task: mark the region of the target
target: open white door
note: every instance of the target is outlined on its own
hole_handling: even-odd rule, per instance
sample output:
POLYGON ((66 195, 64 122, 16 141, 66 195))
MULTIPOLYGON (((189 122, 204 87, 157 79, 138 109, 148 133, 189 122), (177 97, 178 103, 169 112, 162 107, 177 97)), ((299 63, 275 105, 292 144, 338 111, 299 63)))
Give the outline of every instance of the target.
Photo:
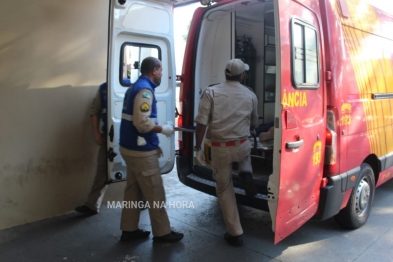
MULTIPOLYGON (((162 61, 163 69, 163 76, 160 86, 156 88, 156 95, 159 125, 174 124, 175 112, 175 70, 173 24, 173 1, 148 1, 126 0, 111 0, 109 20, 108 76, 108 135, 107 139, 108 159, 108 181, 126 180, 126 165, 119 151, 119 134, 124 95, 128 88, 132 88, 132 84, 136 81, 140 74, 140 66, 143 59, 149 56, 154 56, 162 61)), ((160 146, 163 151, 163 156, 159 160, 161 172, 166 173, 171 171, 174 165, 175 150, 174 135, 169 137, 159 134, 160 146)))

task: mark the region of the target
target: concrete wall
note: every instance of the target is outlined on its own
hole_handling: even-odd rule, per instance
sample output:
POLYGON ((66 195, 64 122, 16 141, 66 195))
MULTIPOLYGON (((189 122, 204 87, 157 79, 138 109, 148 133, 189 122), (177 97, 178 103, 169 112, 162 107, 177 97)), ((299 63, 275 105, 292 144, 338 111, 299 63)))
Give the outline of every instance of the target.
MULTIPOLYGON (((93 181, 98 147, 94 144, 88 112, 90 104, 99 84, 105 81, 106 75, 107 30, 108 22, 108 1, 86 0, 81 1, 71 0, 54 1, 44 0, 22 0, 16 1, 0 0, 0 193, 0 229, 6 228, 62 214, 73 210, 76 206, 84 203, 93 181)), ((122 198, 124 183, 119 183, 110 187, 105 199, 117 200, 122 198)))

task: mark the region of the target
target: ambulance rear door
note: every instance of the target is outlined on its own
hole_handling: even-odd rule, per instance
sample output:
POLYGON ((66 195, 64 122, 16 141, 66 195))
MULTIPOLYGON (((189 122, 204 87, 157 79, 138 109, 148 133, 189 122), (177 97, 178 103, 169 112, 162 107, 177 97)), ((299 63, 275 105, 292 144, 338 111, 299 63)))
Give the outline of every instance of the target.
POLYGON ((279 242, 296 230, 309 220, 317 211, 320 194, 320 188, 322 176, 325 139, 325 119, 326 111, 322 32, 320 7, 317 0, 308 0, 299 1, 291 0, 276 0, 275 5, 275 18, 276 30, 275 34, 276 58, 276 80, 274 154, 273 173, 270 177, 268 185, 268 203, 275 234, 275 243, 279 242))
MULTIPOLYGON (((108 181, 120 181, 126 179, 126 165, 119 151, 119 132, 122 115, 123 101, 126 90, 131 87, 140 75, 140 68, 142 60, 150 55, 162 61, 163 73, 160 86, 155 89, 159 125, 174 124, 175 112, 175 93, 176 77, 174 53, 173 16, 173 1, 166 0, 158 1, 116 0, 111 0, 109 14, 108 73, 107 77, 108 85, 108 135, 107 140, 108 174, 108 181)), ((163 174, 171 171, 174 165, 175 152, 174 143, 174 135, 168 137, 158 134, 163 155, 159 160, 160 167, 163 174)))

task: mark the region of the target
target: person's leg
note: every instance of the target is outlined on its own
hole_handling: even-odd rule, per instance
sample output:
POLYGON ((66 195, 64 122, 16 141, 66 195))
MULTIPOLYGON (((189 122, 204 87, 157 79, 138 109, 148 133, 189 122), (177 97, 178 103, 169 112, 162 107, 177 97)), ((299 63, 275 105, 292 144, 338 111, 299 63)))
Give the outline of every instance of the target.
POLYGON ((75 210, 81 213, 98 213, 102 202, 103 198, 108 186, 105 184, 107 180, 106 146, 100 146, 98 153, 97 160, 96 173, 94 181, 86 202, 83 206, 75 208, 77 209, 75 210))
POLYGON ((232 178, 232 160, 228 148, 212 147, 212 157, 213 177, 216 182, 216 192, 223 214, 224 219, 227 229, 228 233, 232 236, 237 236, 243 234, 243 231, 240 222, 235 195, 232 178))
POLYGON ((137 205, 138 201, 142 201, 142 193, 139 186, 137 182, 136 175, 138 168, 139 159, 122 154, 122 156, 125 161, 127 165, 127 182, 126 187, 124 193, 124 200, 126 204, 122 211, 121 220, 121 224, 120 228, 124 231, 133 231, 137 230, 139 225, 140 209, 137 205))
POLYGON ((252 197, 253 197, 257 194, 257 190, 254 184, 253 177, 253 173, 250 154, 251 150, 251 145, 249 141, 247 141, 242 144, 238 146, 231 149, 232 157, 236 161, 238 162, 238 172, 241 182, 242 180, 243 187, 247 196, 252 197))
POLYGON ((144 160, 140 161, 141 165, 137 177, 138 181, 149 208, 149 212, 154 238, 153 236, 153 241, 158 242, 175 242, 181 240, 185 236, 181 233, 175 232, 171 230, 169 219, 165 207, 165 200, 166 202, 165 192, 158 162, 159 151, 158 149, 156 154, 144 158, 144 160))
POLYGON ((137 171, 136 178, 140 187, 140 188, 149 208, 149 213, 154 237, 155 236, 163 236, 169 234, 171 231, 169 219, 165 207, 165 203, 166 199, 158 161, 158 153, 153 155, 141 158, 139 158, 137 171))

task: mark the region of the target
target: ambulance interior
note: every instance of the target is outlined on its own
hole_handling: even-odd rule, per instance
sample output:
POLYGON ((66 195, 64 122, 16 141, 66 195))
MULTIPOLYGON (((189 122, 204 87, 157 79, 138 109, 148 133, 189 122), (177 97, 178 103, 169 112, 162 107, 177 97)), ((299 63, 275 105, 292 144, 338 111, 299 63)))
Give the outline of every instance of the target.
MULTIPOLYGON (((258 99, 258 113, 260 117, 258 125, 271 124, 274 119, 276 92, 276 62, 274 8, 273 2, 263 1, 239 1, 233 3, 215 7, 205 13, 201 26, 196 57, 195 76, 195 116, 198 110, 199 100, 203 91, 207 86, 225 81, 224 71, 226 62, 233 58, 239 58, 249 65, 249 70, 243 84, 253 89, 258 99)), ((251 156, 253 169, 253 179, 261 198, 266 199, 269 176, 272 172, 273 162, 273 140, 261 142, 249 137, 253 147, 251 156)), ((210 142, 205 138, 203 144, 207 166, 200 165, 194 156, 194 169, 197 176, 212 180, 212 172, 210 164, 210 142)), ((233 180, 235 188, 243 188, 237 173, 237 166, 234 162, 233 169, 233 180)))

